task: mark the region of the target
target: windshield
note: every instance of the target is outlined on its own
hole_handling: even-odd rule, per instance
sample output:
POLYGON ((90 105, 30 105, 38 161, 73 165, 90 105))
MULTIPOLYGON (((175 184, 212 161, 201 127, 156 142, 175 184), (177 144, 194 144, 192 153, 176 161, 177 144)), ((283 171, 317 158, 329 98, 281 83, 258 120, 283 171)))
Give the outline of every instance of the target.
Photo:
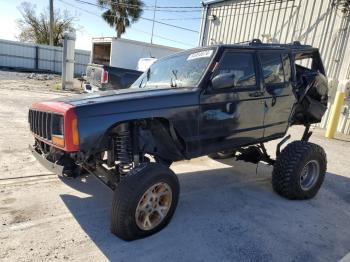
POLYGON ((131 88, 142 88, 149 87, 154 88, 167 86, 175 88, 180 87, 193 87, 197 85, 208 65, 214 52, 214 49, 205 49, 207 50, 189 52, 183 53, 158 60, 132 84, 131 88))

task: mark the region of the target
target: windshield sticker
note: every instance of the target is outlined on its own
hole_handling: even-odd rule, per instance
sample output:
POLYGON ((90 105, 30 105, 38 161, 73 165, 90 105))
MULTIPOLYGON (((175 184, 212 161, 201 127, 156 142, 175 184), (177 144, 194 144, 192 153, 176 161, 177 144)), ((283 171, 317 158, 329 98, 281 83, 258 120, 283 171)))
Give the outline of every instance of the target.
POLYGON ((202 51, 191 54, 188 56, 187 61, 190 60, 196 59, 200 58, 209 57, 212 55, 213 51, 214 50, 204 50, 206 51, 202 51))

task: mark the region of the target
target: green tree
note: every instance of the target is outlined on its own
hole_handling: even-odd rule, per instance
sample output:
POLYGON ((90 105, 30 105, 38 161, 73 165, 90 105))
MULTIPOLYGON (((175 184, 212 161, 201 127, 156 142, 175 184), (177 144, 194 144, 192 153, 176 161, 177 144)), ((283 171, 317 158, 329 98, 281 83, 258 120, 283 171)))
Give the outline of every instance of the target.
POLYGON ((109 9, 102 13, 102 17, 109 25, 115 29, 117 33, 117 37, 120 38, 123 33, 125 33, 126 27, 129 27, 131 23, 136 22, 140 17, 143 11, 142 9, 143 3, 141 0, 97 0, 98 4, 103 8, 107 8, 109 9))
MULTIPOLYGON (((49 15, 49 9, 43 10, 40 14, 36 14, 36 6, 28 2, 22 2, 18 8, 22 16, 23 17, 17 20, 17 26, 20 31, 19 35, 16 37, 21 41, 26 42, 30 42, 38 44, 49 44, 49 30, 50 26, 49 15)), ((65 31, 75 31, 76 29, 73 23, 75 19, 66 9, 62 12, 57 8, 54 13, 54 21, 53 40, 54 46, 61 46, 61 40, 65 31)))

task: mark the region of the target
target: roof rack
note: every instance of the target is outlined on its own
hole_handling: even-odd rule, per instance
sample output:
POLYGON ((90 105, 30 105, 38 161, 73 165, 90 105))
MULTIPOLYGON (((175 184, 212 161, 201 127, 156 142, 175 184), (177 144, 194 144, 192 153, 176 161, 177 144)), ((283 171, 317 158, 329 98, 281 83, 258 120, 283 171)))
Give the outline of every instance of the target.
POLYGON ((236 45, 243 44, 247 44, 251 43, 250 39, 249 41, 245 41, 233 43, 234 44, 238 44, 236 45))
POLYGON ((294 41, 291 43, 284 44, 278 43, 264 43, 259 39, 253 39, 249 41, 238 42, 233 44, 244 44, 252 46, 257 45, 269 46, 280 47, 291 47, 300 48, 311 47, 311 45, 303 45, 299 42, 301 41, 294 41))

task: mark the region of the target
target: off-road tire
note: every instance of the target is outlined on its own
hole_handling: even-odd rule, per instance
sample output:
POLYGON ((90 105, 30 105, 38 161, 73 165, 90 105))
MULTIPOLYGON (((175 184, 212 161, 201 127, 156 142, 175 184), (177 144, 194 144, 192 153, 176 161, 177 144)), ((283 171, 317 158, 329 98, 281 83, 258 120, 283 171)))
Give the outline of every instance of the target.
POLYGON ((294 141, 286 146, 286 147, 277 158, 274 167, 272 175, 272 183, 274 191, 286 198, 296 200, 312 199, 317 194, 324 180, 327 166, 326 154, 322 147, 315 144, 304 141, 294 141), (301 187, 301 177, 305 166, 311 162, 317 162, 319 169, 318 175, 311 187, 306 190, 301 187))
POLYGON ((231 151, 227 150, 225 151, 218 152, 216 153, 212 153, 208 155, 208 157, 215 160, 220 159, 224 159, 233 158, 235 154, 235 151, 231 151))
POLYGON ((178 202, 179 192, 179 183, 177 177, 170 169, 163 165, 155 163, 144 163, 131 171, 126 177, 122 178, 120 182, 115 189, 112 203, 111 218, 111 232, 122 239, 128 241, 143 238, 159 231, 165 227, 170 221, 175 211, 178 202), (135 213, 140 200, 146 191, 151 187, 158 183, 165 183, 171 188, 172 195, 170 207, 167 213, 159 225, 150 230, 142 230, 137 224, 135 216, 135 213))

